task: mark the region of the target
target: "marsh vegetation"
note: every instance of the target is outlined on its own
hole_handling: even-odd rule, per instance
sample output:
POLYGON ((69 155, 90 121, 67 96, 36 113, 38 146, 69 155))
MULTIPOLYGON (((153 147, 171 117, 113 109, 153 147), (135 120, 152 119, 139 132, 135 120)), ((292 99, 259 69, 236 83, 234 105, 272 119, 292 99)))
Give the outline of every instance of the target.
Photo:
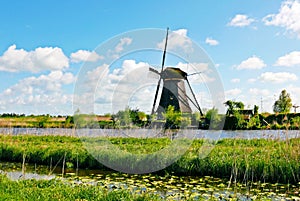
MULTIPOLYGON (((120 196, 127 200, 152 200, 152 195, 156 195, 155 199, 208 199, 217 200, 221 198, 235 200, 251 198, 256 199, 275 200, 284 197, 299 198, 300 164, 300 138, 283 140, 275 139, 254 139, 250 140, 236 139, 225 139, 210 142, 213 147, 208 155, 202 159, 200 155, 207 142, 203 139, 192 140, 184 139, 190 143, 189 148, 181 158, 161 171, 144 175, 131 175, 115 172, 98 162, 85 148, 84 141, 89 141, 91 138, 82 138, 62 136, 36 136, 26 135, 20 136, 0 135, 0 160, 15 162, 22 168, 22 164, 26 167, 44 165, 47 169, 48 174, 56 173, 64 178, 63 180, 37 181, 22 181, 16 183, 1 175, 1 186, 10 189, 1 193, 5 196, 16 194, 14 188, 23 189, 22 193, 29 192, 26 186, 32 186, 30 195, 23 196, 37 196, 39 190, 47 197, 50 193, 57 196, 52 198, 58 200, 78 199, 99 200, 113 196, 120 196), (109 171, 105 173, 92 173, 81 177, 78 173, 78 169, 109 171), (63 188, 62 194, 68 194, 74 192, 70 197, 59 197, 58 192, 63 188)), ((91 141, 96 142, 107 141, 120 150, 119 152, 105 152, 107 158, 115 162, 128 164, 128 153, 133 155, 129 162, 137 166, 146 161, 141 160, 140 155, 158 152, 174 142, 169 138, 150 138, 146 139, 128 138, 110 138, 96 137, 91 141)))

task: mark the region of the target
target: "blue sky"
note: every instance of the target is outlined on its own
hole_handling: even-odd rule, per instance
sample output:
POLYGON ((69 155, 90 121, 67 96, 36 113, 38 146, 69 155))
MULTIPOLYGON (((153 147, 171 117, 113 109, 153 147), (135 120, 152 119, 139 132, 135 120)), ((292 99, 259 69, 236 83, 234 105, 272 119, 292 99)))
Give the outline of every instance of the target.
MULTIPOLYGON (((80 71, 84 66, 88 58, 94 61, 103 59, 103 55, 98 54, 97 47, 118 35, 132 30, 153 28, 164 29, 168 27, 173 31, 187 37, 197 44, 202 47, 215 64, 224 88, 225 98, 244 102, 246 107, 253 108, 254 103, 259 105, 261 111, 267 111, 272 112, 272 106, 282 89, 286 89, 291 95, 293 104, 300 105, 299 66, 300 68, 300 0, 288 0, 218 1, 214 0, 160 1, 114 1, 110 0, 92 1, 32 1, 1 1, 0 13, 0 113, 51 114, 73 114, 73 106, 74 88, 80 71)), ((124 74, 126 65, 137 66, 151 62, 138 56, 119 60, 121 70, 124 74)), ((199 88, 197 95, 202 107, 207 108, 213 106, 207 103, 208 95, 199 88)), ((118 47, 129 46, 134 43, 134 38, 128 38, 121 43, 121 39, 118 47)), ((95 112, 100 113, 111 112, 103 109, 101 105, 95 112)), ((112 70, 107 75, 108 79, 117 73, 112 70)), ((108 92, 99 90, 99 96, 106 96, 108 92)), ((167 57, 166 65, 174 65, 167 57)), ((112 83, 110 79, 103 83, 112 83)), ((158 56, 153 58, 162 58, 158 56)))

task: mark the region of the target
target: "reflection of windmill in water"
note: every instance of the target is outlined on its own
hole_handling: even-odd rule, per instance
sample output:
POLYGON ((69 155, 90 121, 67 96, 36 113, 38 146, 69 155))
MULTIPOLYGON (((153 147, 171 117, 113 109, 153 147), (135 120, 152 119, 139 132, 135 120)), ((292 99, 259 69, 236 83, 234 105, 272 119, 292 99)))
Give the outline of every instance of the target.
POLYGON ((195 106, 200 113, 201 116, 203 116, 200 106, 197 101, 188 79, 188 74, 179 68, 172 67, 168 67, 164 68, 168 36, 168 28, 166 38, 162 61, 161 72, 159 72, 153 68, 149 68, 149 70, 159 75, 159 80, 157 86, 151 114, 157 114, 157 119, 160 120, 164 119, 163 115, 167 110, 170 105, 173 106, 175 111, 179 111, 184 114, 192 114, 192 111, 190 103, 195 106), (157 102, 158 94, 162 80, 163 84, 163 87, 159 101, 159 104, 156 110, 155 110, 157 102), (188 96, 186 88, 191 92, 192 97, 188 96), (188 88, 185 87, 187 84, 188 88))

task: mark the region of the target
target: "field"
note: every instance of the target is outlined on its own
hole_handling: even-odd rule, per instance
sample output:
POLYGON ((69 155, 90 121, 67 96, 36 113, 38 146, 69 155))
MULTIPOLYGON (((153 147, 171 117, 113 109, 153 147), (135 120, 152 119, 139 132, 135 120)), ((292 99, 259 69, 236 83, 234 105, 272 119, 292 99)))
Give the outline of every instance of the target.
POLYGON ((0 119, 0 126, 3 127, 18 127, 29 128, 27 127, 34 128, 41 128, 39 127, 48 128, 58 128, 69 127, 71 126, 70 121, 71 120, 67 118, 69 117, 58 116, 60 117, 52 117, 48 115, 33 116, 35 115, 29 116, 22 115, 16 116, 7 116, 3 117, 3 113, 0 119))

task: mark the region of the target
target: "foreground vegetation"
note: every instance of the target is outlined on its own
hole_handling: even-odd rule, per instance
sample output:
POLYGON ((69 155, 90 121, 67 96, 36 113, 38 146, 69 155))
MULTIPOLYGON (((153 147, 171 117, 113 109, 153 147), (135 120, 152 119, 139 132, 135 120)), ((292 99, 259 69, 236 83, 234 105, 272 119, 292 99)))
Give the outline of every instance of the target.
POLYGON ((231 185, 222 179, 210 177, 188 177, 148 175, 133 175, 117 173, 110 174, 101 174, 91 175, 87 177, 76 177, 72 176, 64 178, 57 178, 50 180, 24 180, 12 181, 0 173, 0 196, 1 200, 91 200, 103 200, 117 201, 122 200, 126 201, 139 200, 151 201, 160 200, 230 200, 234 201, 241 200, 300 200, 297 186, 288 184, 285 185, 281 184, 260 183, 246 184, 236 183, 231 185))
POLYGON ((22 180, 17 182, 9 180, 8 178, 0 174, 0 196, 1 200, 23 200, 21 201, 30 200, 44 200, 42 201, 51 200, 58 200, 62 201, 77 200, 91 200, 104 201, 121 200, 132 201, 136 200, 140 201, 155 200, 161 200, 158 196, 147 194, 134 194, 130 192, 125 190, 111 191, 98 186, 88 185, 71 185, 63 182, 59 180, 52 180, 48 181, 42 180, 38 181, 34 180, 22 180))
MULTIPOLYGON (((297 184, 300 180, 300 139, 290 139, 285 141, 266 139, 243 140, 239 139, 226 139, 214 142, 210 142, 202 140, 195 140, 193 141, 185 139, 183 144, 189 145, 187 152, 178 160, 156 174, 161 174, 211 176, 246 182, 259 181, 266 182, 293 183, 297 184), (206 156, 203 152, 208 152, 206 157, 201 158, 202 155, 206 156), (212 149, 206 149, 209 145, 212 149)), ((0 161, 9 161, 48 165, 51 172, 57 166, 63 166, 67 168, 81 168, 100 169, 107 170, 108 168, 98 162, 86 149, 85 145, 89 145, 91 138, 84 138, 80 139, 75 137, 57 136, 22 136, 0 135, 0 161)), ((152 162, 153 165, 167 163, 168 157, 172 157, 171 152, 162 152, 164 157, 159 157, 159 150, 162 150, 169 145, 176 142, 172 141, 168 138, 148 139, 124 138, 93 138, 92 143, 96 143, 98 152, 100 149, 101 156, 112 163, 121 164, 129 170, 132 168, 145 168, 145 164, 152 162), (110 151, 105 151, 107 147, 107 140, 118 148, 110 151), (154 153, 149 157, 144 157, 145 153, 154 153)))

